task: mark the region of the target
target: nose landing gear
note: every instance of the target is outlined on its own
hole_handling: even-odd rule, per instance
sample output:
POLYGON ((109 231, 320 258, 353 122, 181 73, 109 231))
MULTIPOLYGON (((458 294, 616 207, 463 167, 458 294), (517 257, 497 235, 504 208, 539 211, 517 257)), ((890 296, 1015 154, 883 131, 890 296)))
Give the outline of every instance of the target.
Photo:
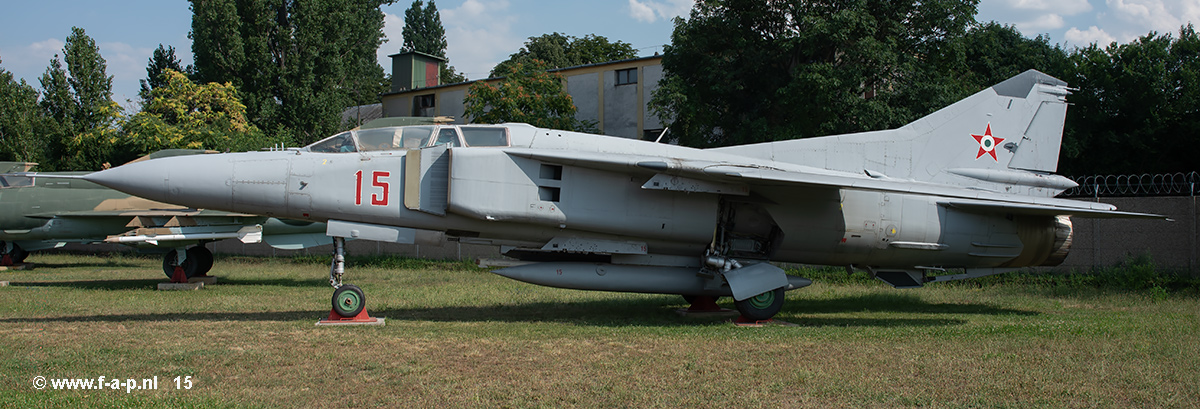
POLYGON ((384 325, 385 318, 380 317, 371 317, 366 310, 366 297, 362 289, 357 286, 342 283, 345 259, 344 253, 345 239, 341 237, 334 237, 334 252, 330 272, 330 284, 335 289, 331 301, 331 310, 327 318, 318 322, 317 325, 384 325))

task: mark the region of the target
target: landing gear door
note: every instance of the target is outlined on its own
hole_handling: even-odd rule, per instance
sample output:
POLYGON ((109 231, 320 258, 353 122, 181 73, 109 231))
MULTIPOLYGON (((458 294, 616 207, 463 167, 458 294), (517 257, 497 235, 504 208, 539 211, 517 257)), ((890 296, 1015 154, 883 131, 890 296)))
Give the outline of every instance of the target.
POLYGON ((446 212, 448 197, 450 152, 449 145, 444 144, 435 146, 407 151, 405 160, 404 199, 404 204, 407 209, 443 216, 446 212))

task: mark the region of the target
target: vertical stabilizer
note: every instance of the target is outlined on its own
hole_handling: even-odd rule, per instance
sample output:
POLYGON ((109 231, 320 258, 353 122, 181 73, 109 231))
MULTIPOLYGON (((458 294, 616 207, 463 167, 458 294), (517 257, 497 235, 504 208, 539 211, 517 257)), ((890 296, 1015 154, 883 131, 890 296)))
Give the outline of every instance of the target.
POLYGON ((981 188, 1012 193, 1051 196, 1075 185, 1070 179, 1051 174, 1057 167, 1069 92, 1065 82, 1035 70, 1029 70, 897 129, 722 148, 717 149, 730 153, 853 173, 981 188))

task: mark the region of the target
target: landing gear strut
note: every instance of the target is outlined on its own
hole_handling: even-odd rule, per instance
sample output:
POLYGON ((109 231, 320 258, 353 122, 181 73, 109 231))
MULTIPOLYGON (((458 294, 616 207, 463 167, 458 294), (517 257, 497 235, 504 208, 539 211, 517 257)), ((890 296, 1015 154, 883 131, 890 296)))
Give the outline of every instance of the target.
POLYGON ((328 319, 321 322, 354 322, 363 323, 380 321, 371 317, 365 310, 366 298, 364 293, 358 286, 342 283, 342 277, 344 273, 345 253, 345 239, 341 237, 334 237, 334 251, 330 274, 330 284, 335 290, 331 300, 332 308, 328 319))
MULTIPOLYGON (((761 290, 764 285, 780 285, 768 277, 764 281, 763 269, 767 275, 775 274, 770 270, 778 270, 778 274, 783 274, 782 270, 766 264, 744 266, 736 260, 711 251, 705 257, 704 261, 705 267, 718 274, 732 287, 736 284, 744 285, 748 284, 756 286, 761 290), (735 283, 734 273, 739 275, 736 279, 742 280, 735 283), (749 270, 750 277, 745 276, 749 270)), ((790 286, 785 277, 781 286, 754 295, 744 293, 739 297, 745 297, 739 300, 738 289, 734 288, 735 305, 741 316, 741 321, 748 321, 753 322, 770 320, 781 311, 785 299, 784 292, 790 286)))

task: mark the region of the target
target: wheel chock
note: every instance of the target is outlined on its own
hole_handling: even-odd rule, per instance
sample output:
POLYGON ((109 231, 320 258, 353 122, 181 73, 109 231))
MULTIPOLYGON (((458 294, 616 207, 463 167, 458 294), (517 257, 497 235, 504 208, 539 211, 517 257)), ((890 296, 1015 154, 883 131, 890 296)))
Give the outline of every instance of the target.
POLYGON ((385 318, 381 317, 370 317, 367 311, 364 308, 359 314, 354 317, 343 317, 339 315, 332 309, 326 319, 321 320, 316 323, 317 326, 359 325, 385 325, 385 318))
POLYGON ((173 272, 171 279, 171 283, 181 283, 185 284, 189 282, 185 272, 183 268, 179 266, 175 266, 173 272))

